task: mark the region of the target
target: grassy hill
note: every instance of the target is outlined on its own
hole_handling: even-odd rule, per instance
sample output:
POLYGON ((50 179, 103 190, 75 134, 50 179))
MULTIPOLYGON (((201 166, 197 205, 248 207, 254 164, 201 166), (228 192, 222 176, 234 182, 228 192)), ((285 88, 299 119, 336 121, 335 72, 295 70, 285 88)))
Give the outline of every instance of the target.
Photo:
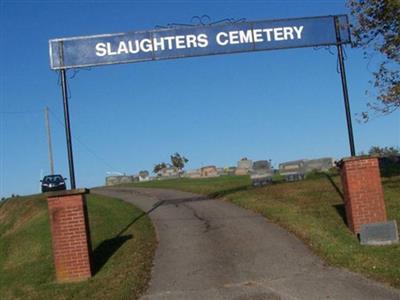
POLYGON ((142 216, 142 212, 131 205, 119 200, 96 195, 88 195, 88 207, 93 249, 95 276, 86 282, 70 284, 59 284, 55 282, 47 204, 46 200, 43 195, 35 195, 27 197, 17 197, 0 202, 0 295, 2 300, 7 299, 136 299, 146 289, 150 274, 156 243, 154 228, 147 216, 142 216), (126 230, 119 234, 125 227, 126 230))
MULTIPOLYGON (((400 288, 400 245, 395 245, 382 247, 360 246, 356 236, 349 231, 345 222, 345 213, 341 191, 340 177, 315 174, 306 180, 297 182, 281 182, 260 188, 251 187, 250 178, 246 176, 232 177, 228 176, 208 179, 180 179, 148 182, 134 184, 134 186, 168 188, 198 193, 214 197, 221 197, 238 205, 257 212, 265 216, 271 221, 280 225, 295 234, 305 242, 311 250, 325 259, 329 264, 340 267, 344 267, 400 288)), ((400 177, 383 178, 386 208, 389 220, 395 219, 400 226, 400 177)))

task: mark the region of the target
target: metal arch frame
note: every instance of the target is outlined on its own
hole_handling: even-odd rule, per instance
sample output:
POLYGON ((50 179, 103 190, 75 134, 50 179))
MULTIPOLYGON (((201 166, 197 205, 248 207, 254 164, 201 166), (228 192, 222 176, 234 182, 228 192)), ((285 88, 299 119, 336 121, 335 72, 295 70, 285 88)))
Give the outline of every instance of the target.
MULTIPOLYGON (((348 24, 348 19, 347 15, 337 15, 335 16, 325 16, 285 19, 263 20, 264 21, 279 21, 303 19, 316 18, 333 17, 336 40, 336 46, 337 48, 342 87, 345 109, 351 156, 355 156, 355 150, 353 130, 351 116, 347 84, 342 45, 345 43, 341 40, 339 17, 345 17, 348 24)), ((68 95, 68 91, 66 71, 71 68, 78 68, 87 66, 89 65, 81 65, 73 67, 64 66, 57 68, 53 67, 51 42, 61 42, 73 39, 88 38, 84 36, 85 37, 74 38, 54 39, 49 41, 49 47, 51 63, 51 67, 54 69, 58 69, 60 73, 62 92, 64 115, 66 137, 70 178, 71 185, 71 189, 75 189, 76 187, 73 154, 71 134, 71 129, 69 113, 68 95)), ((215 27, 224 26, 227 24, 219 24, 218 21, 216 25, 212 23, 208 24, 195 25, 189 27, 215 27)), ((298 48, 333 45, 331 44, 322 44, 303 46, 285 47, 285 49, 292 48, 298 48)), ((121 35, 126 33, 121 33, 119 34, 111 34, 91 36, 92 37, 103 37, 121 35)), ((59 47, 59 56, 62 61, 63 59, 63 47, 59 47)), ((165 31, 171 28, 167 28, 152 30, 151 32, 165 31)), ((229 54, 228 53, 222 53, 199 55, 197 56, 208 56, 212 55, 229 54)), ((114 62, 106 64, 106 62, 100 65, 116 64, 114 62)), ((119 63, 131 63, 135 61, 127 61, 119 63)), ((255 23, 256 21, 248 22, 251 24, 255 23)), ((150 59, 146 61, 152 61, 157 59, 150 59)), ((255 51, 267 51, 265 50, 252 50, 255 51)), ((271 49, 272 50, 279 50, 279 48, 271 49)), ((238 52, 228 52, 233 54, 238 52)), ((350 38, 350 32, 348 27, 349 36, 350 38)), ((169 59, 177 59, 175 57, 169 59)))
POLYGON ((340 33, 339 22, 338 17, 334 16, 335 27, 335 31, 337 42, 338 40, 337 47, 339 64, 341 77, 342 88, 344 100, 346 116, 347 125, 349 141, 350 151, 352 157, 356 155, 355 149, 353 129, 352 124, 350 106, 348 92, 346 75, 343 54, 343 50, 341 42, 340 44, 341 38, 340 33))

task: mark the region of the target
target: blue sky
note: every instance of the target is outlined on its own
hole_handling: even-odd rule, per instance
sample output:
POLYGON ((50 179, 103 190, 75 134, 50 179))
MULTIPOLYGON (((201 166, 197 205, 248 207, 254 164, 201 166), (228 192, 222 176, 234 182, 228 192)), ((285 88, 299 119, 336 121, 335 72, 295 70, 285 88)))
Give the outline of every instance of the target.
MULTIPOLYGON (((68 72, 71 95, 70 108, 77 187, 89 187, 103 184, 107 171, 117 171, 132 174, 144 169, 152 170, 153 164, 168 160, 171 153, 180 152, 189 158, 188 169, 210 164, 221 166, 235 165, 238 159, 245 156, 254 159, 271 159, 274 164, 288 160, 329 156, 336 158, 349 156, 349 148, 340 78, 337 72, 337 56, 323 49, 306 48, 203 57, 100 67, 80 71, 72 78, 74 72, 68 72)), ((49 172, 46 135, 43 110, 47 105, 51 111, 50 119, 56 172, 69 178, 66 152, 61 93, 57 73, 49 69, 48 40, 53 38, 152 29, 157 25, 172 23, 189 23, 192 17, 207 14, 214 20, 229 18, 258 20, 348 13, 343 1, 0 1, 1 17, 0 88, 0 195, 38 193, 40 175, 49 172)), ((365 110, 367 102, 373 100, 373 95, 365 95, 375 61, 369 62, 363 58, 363 51, 346 46, 346 65, 357 152, 368 150, 372 145, 395 146, 400 145, 400 112, 373 120, 366 124, 356 123, 356 114, 365 110)))

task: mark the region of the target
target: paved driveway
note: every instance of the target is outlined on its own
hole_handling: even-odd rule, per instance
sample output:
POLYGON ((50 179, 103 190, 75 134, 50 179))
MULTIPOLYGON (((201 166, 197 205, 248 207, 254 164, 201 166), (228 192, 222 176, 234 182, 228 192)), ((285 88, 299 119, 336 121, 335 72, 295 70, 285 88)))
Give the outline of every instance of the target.
POLYGON ((257 214, 221 200, 210 199, 194 194, 169 190, 134 188, 101 188, 92 192, 123 199, 148 212, 156 228, 159 240, 159 246, 156 252, 150 287, 143 299, 199 299, 203 300, 214 299, 346 299, 400 299, 400 291, 390 288, 347 271, 327 266, 307 249, 301 241, 291 234, 257 214))

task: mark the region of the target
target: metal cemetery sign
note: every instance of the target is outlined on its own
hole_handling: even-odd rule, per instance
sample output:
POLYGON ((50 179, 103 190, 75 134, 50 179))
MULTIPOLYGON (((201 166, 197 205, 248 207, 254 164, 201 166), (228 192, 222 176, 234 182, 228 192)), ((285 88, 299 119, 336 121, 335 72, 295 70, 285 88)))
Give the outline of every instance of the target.
POLYGON ((93 66, 111 64, 137 62, 188 57, 222 54, 279 49, 345 44, 350 42, 350 36, 347 16, 342 15, 338 16, 331 16, 246 22, 220 25, 185 26, 181 27, 124 33, 55 39, 49 41, 51 66, 52 69, 62 69, 93 66))
POLYGON ((346 79, 342 45, 351 42, 348 19, 346 15, 313 17, 246 22, 229 22, 214 24, 193 26, 189 25, 180 25, 168 28, 134 32, 54 39, 49 41, 50 60, 51 68, 60 71, 64 110, 64 114, 71 188, 75 190, 75 179, 68 103, 67 70, 71 68, 86 67, 121 63, 128 63, 199 56, 293 48, 336 45, 338 52, 338 58, 344 98, 351 156, 355 156, 355 151, 346 79))

